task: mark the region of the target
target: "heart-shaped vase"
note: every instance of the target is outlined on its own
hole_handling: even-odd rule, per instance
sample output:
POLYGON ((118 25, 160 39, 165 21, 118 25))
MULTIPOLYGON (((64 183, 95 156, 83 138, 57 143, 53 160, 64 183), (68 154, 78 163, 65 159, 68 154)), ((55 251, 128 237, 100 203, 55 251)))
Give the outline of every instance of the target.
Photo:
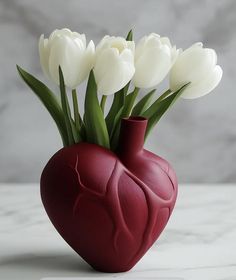
POLYGON ((165 227, 175 204, 177 193, 177 180, 174 172, 167 161, 152 153, 143 149, 143 145, 147 121, 142 117, 122 119, 120 138, 118 149, 116 154, 98 145, 86 143, 81 143, 61 149, 50 159, 43 171, 41 178, 41 193, 43 204, 50 219, 57 230, 67 243, 87 262, 96 270, 108 272, 123 272, 132 268, 153 244, 165 227))

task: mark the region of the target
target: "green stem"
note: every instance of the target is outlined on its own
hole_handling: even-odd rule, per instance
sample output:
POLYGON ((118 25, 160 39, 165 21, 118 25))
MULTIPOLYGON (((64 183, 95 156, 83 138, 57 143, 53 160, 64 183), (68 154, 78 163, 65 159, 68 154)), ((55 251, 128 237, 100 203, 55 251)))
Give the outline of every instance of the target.
POLYGON ((102 110, 102 111, 104 115, 105 104, 107 99, 107 95, 103 95, 100 103, 100 106, 102 110))
POLYGON ((146 110, 149 106, 152 100, 152 98, 155 93, 156 89, 154 89, 149 92, 138 102, 137 103, 134 107, 131 114, 133 116, 138 116, 142 114, 142 113, 146 111, 146 110))
POLYGON ((64 115, 66 126, 68 134, 69 141, 69 145, 71 145, 75 143, 79 143, 81 141, 81 137, 79 131, 76 130, 75 124, 71 116, 71 114, 69 102, 67 96, 66 91, 63 74, 61 69, 59 66, 59 74, 60 84, 61 98, 62 108, 64 115))
POLYGON ((130 114, 132 110, 136 99, 140 89, 136 87, 135 88, 128 96, 127 94, 124 107, 122 114, 122 118, 124 117, 128 117, 130 114))
POLYGON ((77 131, 79 131, 81 127, 82 121, 81 117, 79 113, 79 109, 77 95, 76 89, 73 89, 72 92, 73 105, 74 115, 75 124, 77 131))
POLYGON ((114 121, 114 126, 111 133, 111 146, 113 151, 115 151, 116 150, 119 138, 120 131, 121 119, 125 117, 129 117, 134 105, 135 101, 140 89, 136 87, 131 93, 126 96, 125 103, 121 113, 119 116, 118 120, 115 122, 114 121))
POLYGON ((114 96, 112 104, 108 113, 105 120, 106 120, 107 127, 109 134, 110 136, 113 129, 114 125, 114 121, 117 115, 120 111, 124 105, 128 90, 130 83, 130 81, 126 86, 119 91, 114 94, 114 96))
POLYGON ((62 109, 65 121, 68 137, 68 144, 70 145, 74 144, 74 140, 72 131, 70 123, 70 118, 68 108, 68 102, 66 94, 66 91, 65 87, 64 80, 61 68, 59 66, 60 87, 61 99, 62 109))

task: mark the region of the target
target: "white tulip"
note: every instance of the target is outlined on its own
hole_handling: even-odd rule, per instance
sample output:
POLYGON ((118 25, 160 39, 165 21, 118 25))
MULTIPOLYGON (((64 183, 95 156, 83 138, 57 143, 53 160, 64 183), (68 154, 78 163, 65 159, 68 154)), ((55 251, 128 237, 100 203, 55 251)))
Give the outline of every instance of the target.
POLYGON ((42 68, 45 74, 52 80, 59 85, 59 76, 58 69, 60 65, 62 70, 64 76, 65 84, 72 89, 76 88, 80 83, 84 81, 87 77, 94 64, 95 52, 95 47, 93 41, 91 41, 86 48, 86 38, 84 34, 80 34, 76 32, 73 32, 65 28, 60 30, 56 30, 52 33, 48 39, 44 39, 44 35, 41 35, 39 42, 39 48, 40 60, 42 68))
POLYGON ((133 41, 127 41, 121 37, 115 37, 105 36, 97 46, 96 49, 96 59, 94 69, 94 73, 97 86, 99 94, 109 95, 114 93, 118 91, 122 88, 131 80, 133 76, 135 71, 134 64, 134 52, 135 46, 133 41))
POLYGON ((167 37, 160 37, 158 34, 152 33, 151 34, 142 38, 139 42, 136 47, 135 56, 135 74, 133 78, 133 82, 136 87, 143 88, 148 88, 153 87, 160 83, 166 76, 170 70, 176 59, 179 53, 175 46, 173 48, 170 42, 167 37))
POLYGON ((192 46, 180 54, 176 62, 172 68, 170 74, 170 87, 172 91, 175 91, 185 84, 191 82, 187 88, 184 91, 181 97, 188 99, 192 99, 200 97, 205 95, 212 91, 219 83, 222 77, 223 72, 221 67, 218 65, 216 65, 217 61, 217 57, 216 53, 213 49, 203 48, 203 43, 197 43, 192 46))

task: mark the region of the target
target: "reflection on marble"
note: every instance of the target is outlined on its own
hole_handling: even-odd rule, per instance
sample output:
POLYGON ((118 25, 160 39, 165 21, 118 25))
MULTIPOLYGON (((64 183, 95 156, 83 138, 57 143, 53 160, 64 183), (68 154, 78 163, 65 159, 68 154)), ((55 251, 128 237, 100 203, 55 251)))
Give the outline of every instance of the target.
MULTIPOLYGON (((219 57, 219 62, 224 70, 224 76, 220 86, 216 89, 215 93, 195 101, 181 101, 163 118, 147 143, 147 147, 168 159, 174 166, 181 182, 236 182, 236 173, 232 166, 232 161, 236 156, 236 133, 235 126, 236 120, 235 107, 236 97, 235 93, 236 57, 235 47, 236 43, 236 0, 217 1, 213 0, 151 0, 147 1, 137 0, 116 1, 106 0, 95 1, 91 4, 86 0, 72 0, 68 1, 58 0, 20 0, 0 0, 0 31, 1 39, 0 60, 1 64, 0 73, 0 182, 38 182, 40 172, 48 159, 61 145, 55 126, 40 103, 19 79, 15 69, 16 62, 42 79, 37 52, 37 39, 41 33, 49 34, 52 30, 66 26, 74 30, 87 33, 89 39, 93 38, 97 42, 104 34, 125 35, 129 29, 133 26, 136 39, 153 31, 170 37, 180 47, 187 47, 197 41, 203 41, 207 46, 215 48, 219 57)), ((80 105, 84 94, 80 94, 80 105)), ((159 93, 163 88, 158 88, 159 93)))
POLYGON ((49 221, 40 202, 39 189, 38 185, 0 185, 0 280, 38 280, 44 277, 78 277, 73 279, 78 280, 82 277, 90 277, 95 280, 96 277, 122 279, 122 278, 166 280, 236 280, 236 210, 235 206, 236 188, 232 185, 181 185, 179 189, 179 195, 176 208, 165 231, 160 238, 138 264, 129 273, 107 274, 94 272, 61 238, 49 221))

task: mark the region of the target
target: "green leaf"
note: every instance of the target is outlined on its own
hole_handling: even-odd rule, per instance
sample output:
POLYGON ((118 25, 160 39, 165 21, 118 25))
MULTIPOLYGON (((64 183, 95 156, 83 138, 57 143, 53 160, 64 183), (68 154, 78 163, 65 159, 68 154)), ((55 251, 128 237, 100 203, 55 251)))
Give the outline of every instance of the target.
POLYGON ((145 114, 145 117, 149 118, 158 111, 157 110, 157 109, 159 105, 159 103, 169 95, 170 95, 171 91, 169 89, 166 91, 158 98, 157 99, 148 109, 141 114, 141 116, 144 116, 145 114))
POLYGON ((139 91, 139 88, 135 88, 131 93, 126 96, 125 102, 121 109, 120 109, 115 118, 113 123, 113 127, 111 135, 111 147, 113 151, 115 151, 118 144, 120 132, 121 120, 122 118, 127 117, 131 114, 130 113, 132 110, 134 103, 139 91))
POLYGON ((124 104, 126 95, 129 87, 129 82, 126 86, 119 91, 114 94, 114 96, 112 104, 108 114, 106 118, 106 122, 109 135, 111 135, 111 132, 113 128, 114 124, 114 120, 117 114, 123 106, 124 104))
POLYGON ((125 98, 127 94, 129 87, 130 83, 129 81, 123 89, 122 88, 124 96, 123 102, 124 100, 125 102, 125 98))
POLYGON ((101 99, 100 106, 102 110, 102 111, 104 115, 106 101, 107 99, 107 95, 103 95, 101 99))
POLYGON ((126 40, 128 41, 132 41, 133 39, 133 33, 132 28, 127 35, 126 40))
POLYGON ((116 152, 116 151, 118 144, 120 133, 121 122, 122 116, 122 109, 124 108, 121 108, 121 109, 117 115, 116 117, 114 126, 112 131, 111 138, 111 150, 115 152, 116 152))
POLYGON ((133 116, 138 116, 145 112, 150 104, 153 96, 156 90, 157 89, 155 89, 151 91, 144 96, 134 107, 131 114, 133 116))
POLYGON ((82 124, 82 120, 80 115, 79 112, 79 108, 78 104, 77 93, 75 89, 73 89, 72 92, 73 105, 74 113, 75 126, 77 131, 79 132, 82 124))
POLYGON ((165 94, 167 97, 166 97, 162 99, 159 98, 159 102, 154 102, 141 116, 145 117, 148 119, 148 123, 146 131, 145 140, 146 138, 152 129, 157 123, 164 114, 175 102, 180 96, 183 92, 185 88, 190 84, 188 83, 175 92, 167 95, 167 92, 165 92, 162 96, 165 94))
POLYGON ((87 137, 86 139, 86 133, 85 124, 84 120, 82 120, 81 128, 80 129, 80 133, 82 139, 84 139, 82 140, 86 142, 87 137))
POLYGON ((85 127, 87 140, 88 142, 97 144, 109 149, 110 148, 109 137, 106 124, 101 107, 100 107, 97 95, 97 88, 94 76, 93 71, 91 70, 88 81, 85 99, 85 115, 84 113, 85 127))
POLYGON ((127 95, 125 101, 123 110, 122 115, 122 117, 127 117, 129 116, 131 112, 135 101, 139 91, 139 88, 135 88, 131 93, 127 95))
POLYGON ((162 100, 171 94, 173 92, 169 89, 165 91, 157 100, 157 101, 161 101, 162 100))
POLYGON ((65 87, 64 79, 61 67, 59 65, 59 78, 60 84, 61 98, 62 108, 66 125, 69 142, 69 145, 72 145, 81 141, 81 138, 79 134, 79 131, 76 130, 76 127, 74 122, 71 116, 71 113, 69 104, 65 87))
POLYGON ((64 146, 68 145, 68 137, 65 123, 62 109, 56 97, 50 89, 40 81, 17 65, 17 69, 19 73, 19 74, 27 85, 28 85, 41 101, 48 111, 55 122, 57 126, 61 136, 63 143, 64 146))
POLYGON ((110 139, 113 139, 114 137, 114 135, 116 131, 118 125, 121 119, 122 114, 123 110, 123 107, 125 106, 122 106, 116 116, 114 120, 113 128, 112 129, 110 139))

